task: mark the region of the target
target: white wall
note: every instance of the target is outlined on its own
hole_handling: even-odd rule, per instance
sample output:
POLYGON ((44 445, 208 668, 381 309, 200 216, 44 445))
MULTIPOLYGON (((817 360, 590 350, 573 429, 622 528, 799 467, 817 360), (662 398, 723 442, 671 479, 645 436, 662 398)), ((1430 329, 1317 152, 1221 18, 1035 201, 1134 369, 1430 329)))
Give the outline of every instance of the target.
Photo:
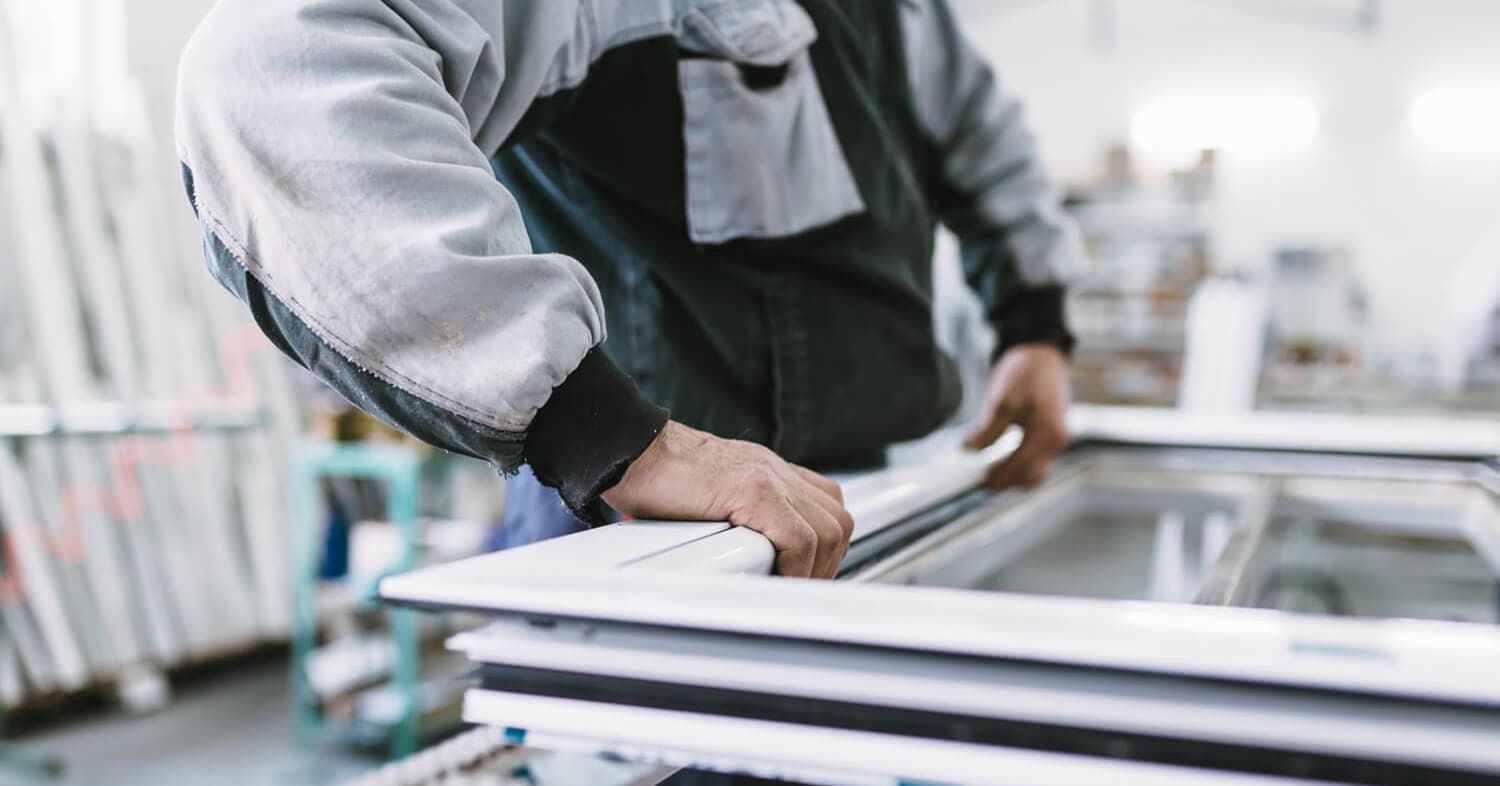
MULTIPOLYGON (((1103 51, 1091 42, 1091 0, 1051 0, 1025 5, 971 0, 960 5, 975 44, 993 60, 1009 87, 1024 97, 1045 153, 1062 179, 1083 179, 1096 172, 1105 145, 1125 140, 1131 111, 1154 95, 1204 87, 1229 96, 1242 89, 1288 88, 1308 94, 1320 108, 1321 128, 1316 142, 1306 151, 1279 159, 1250 161, 1221 158, 1222 262, 1246 266, 1262 264, 1275 244, 1304 240, 1350 247, 1372 295, 1377 343, 1392 351, 1432 350, 1446 337, 1444 313, 1459 269, 1500 223, 1500 156, 1441 156, 1420 150, 1407 126, 1408 104, 1415 93, 1438 79, 1500 78, 1500 3, 1492 0, 1385 0, 1380 30, 1372 37, 1264 18, 1233 9, 1233 3, 1184 0, 1114 0, 1117 21, 1113 47, 1103 51)), ((1279 5, 1317 6, 1307 0, 1282 0, 1279 5)))

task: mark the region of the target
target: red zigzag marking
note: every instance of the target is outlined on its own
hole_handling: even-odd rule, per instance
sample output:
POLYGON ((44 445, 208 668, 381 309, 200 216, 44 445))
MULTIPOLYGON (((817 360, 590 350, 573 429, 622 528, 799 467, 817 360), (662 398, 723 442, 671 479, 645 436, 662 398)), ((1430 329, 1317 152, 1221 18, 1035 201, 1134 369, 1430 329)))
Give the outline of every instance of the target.
POLYGON ((108 488, 71 483, 60 491, 61 534, 32 522, 18 522, 6 527, 0 542, 0 564, 5 569, 0 576, 0 603, 19 604, 25 602, 25 583, 16 556, 18 538, 31 537, 39 541, 44 552, 65 563, 79 563, 87 554, 87 544, 82 519, 87 512, 100 512, 122 524, 137 520, 145 510, 138 469, 142 464, 177 469, 194 466, 200 458, 197 435, 192 426, 194 412, 231 400, 255 399, 258 391, 249 359, 250 352, 267 345, 253 323, 241 323, 221 340, 217 353, 226 378, 226 387, 193 389, 174 399, 172 420, 179 424, 168 437, 128 436, 115 441, 110 454, 111 479, 108 488))

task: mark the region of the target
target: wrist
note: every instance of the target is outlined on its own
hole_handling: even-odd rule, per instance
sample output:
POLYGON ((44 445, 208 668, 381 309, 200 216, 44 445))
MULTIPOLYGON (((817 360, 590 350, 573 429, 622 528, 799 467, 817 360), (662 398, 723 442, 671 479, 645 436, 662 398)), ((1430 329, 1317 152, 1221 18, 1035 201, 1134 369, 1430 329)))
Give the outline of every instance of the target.
POLYGON ((575 370, 560 384, 534 418, 525 443, 526 458, 543 484, 557 489, 565 505, 579 518, 594 523, 595 501, 604 489, 616 486, 630 465, 660 437, 669 413, 644 399, 633 381, 596 347, 584 357, 575 370))
POLYGON ((1043 341, 1016 344, 1008 347, 996 355, 996 364, 1010 357, 1017 357, 1024 356, 1030 359, 1042 359, 1048 362, 1055 362, 1062 365, 1067 365, 1070 359, 1067 353, 1055 343, 1043 341))
POLYGON ((1065 357, 1070 356, 1077 341, 1066 325, 1065 306, 1065 289, 1061 286, 1049 286, 1027 290, 1010 299, 1000 311, 1000 316, 995 322, 998 339, 994 360, 1013 348, 1024 345, 1050 345, 1065 357))
POLYGON ((667 420, 656 435, 639 454, 630 461, 613 484, 601 491, 599 497, 617 510, 630 513, 637 491, 648 483, 651 477, 659 473, 663 465, 671 462, 683 453, 684 427, 675 421, 667 420))

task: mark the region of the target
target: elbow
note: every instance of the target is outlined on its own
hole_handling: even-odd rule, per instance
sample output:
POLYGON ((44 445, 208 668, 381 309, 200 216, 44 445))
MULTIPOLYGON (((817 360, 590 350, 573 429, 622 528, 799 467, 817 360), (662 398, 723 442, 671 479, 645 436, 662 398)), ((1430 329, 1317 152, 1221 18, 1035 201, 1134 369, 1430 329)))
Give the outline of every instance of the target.
POLYGON ((222 75, 234 61, 235 38, 227 34, 219 21, 223 5, 209 13, 193 32, 178 59, 176 77, 176 104, 179 120, 203 106, 204 102, 213 99, 216 93, 214 85, 223 85, 222 75))
MULTIPOLYGON (((217 143, 229 142, 239 136, 236 131, 243 118, 258 115, 272 70, 271 58, 283 57, 275 43, 286 37, 285 23, 256 0, 223 0, 210 11, 190 38, 179 59, 176 78, 174 131, 180 162, 197 171, 210 162, 198 160, 217 143)), ((264 6, 283 5, 273 0, 265 0, 264 6)))
POLYGON ((174 132, 179 161, 190 170, 200 170, 198 155, 204 140, 210 138, 215 117, 222 118, 224 94, 230 82, 224 78, 232 72, 234 61, 232 51, 235 46, 232 37, 223 35, 215 19, 216 13, 211 13, 191 37, 178 61, 175 100, 174 132))

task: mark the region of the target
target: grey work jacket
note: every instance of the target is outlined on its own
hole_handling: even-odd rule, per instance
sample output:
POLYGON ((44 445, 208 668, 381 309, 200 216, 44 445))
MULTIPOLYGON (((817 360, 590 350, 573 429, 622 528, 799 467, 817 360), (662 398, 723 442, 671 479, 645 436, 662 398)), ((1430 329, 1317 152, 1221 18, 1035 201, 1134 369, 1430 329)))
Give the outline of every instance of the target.
POLYGON ((1018 107, 960 35, 943 0, 536 0, 222 0, 205 21, 182 58, 178 102, 178 151, 204 232, 210 270, 243 301, 277 345, 363 407, 425 440, 511 468, 525 459, 577 509, 610 484, 659 429, 669 403, 680 418, 730 437, 754 438, 806 463, 840 463, 933 426, 953 404, 944 362, 930 340, 930 266, 932 228, 939 219, 960 234, 968 272, 1007 345, 1029 340, 1064 341, 1059 286, 1082 258, 1075 234, 1058 207, 1018 107), (686 321, 659 305, 665 297, 717 303, 686 321), (709 376, 728 359, 748 376, 716 388, 709 376), (626 119, 636 105, 644 122, 587 128, 604 110, 626 119), (890 382, 904 376, 917 392, 893 409, 890 382), (661 380, 694 378, 704 379, 699 396, 661 380), (605 305, 624 309, 608 345, 605 305), (802 310, 777 322, 776 302, 791 298, 802 310), (857 401, 819 387, 878 391, 857 401), (589 163, 610 160, 623 171, 600 171, 589 163), (869 331, 838 326, 871 319, 869 331))

